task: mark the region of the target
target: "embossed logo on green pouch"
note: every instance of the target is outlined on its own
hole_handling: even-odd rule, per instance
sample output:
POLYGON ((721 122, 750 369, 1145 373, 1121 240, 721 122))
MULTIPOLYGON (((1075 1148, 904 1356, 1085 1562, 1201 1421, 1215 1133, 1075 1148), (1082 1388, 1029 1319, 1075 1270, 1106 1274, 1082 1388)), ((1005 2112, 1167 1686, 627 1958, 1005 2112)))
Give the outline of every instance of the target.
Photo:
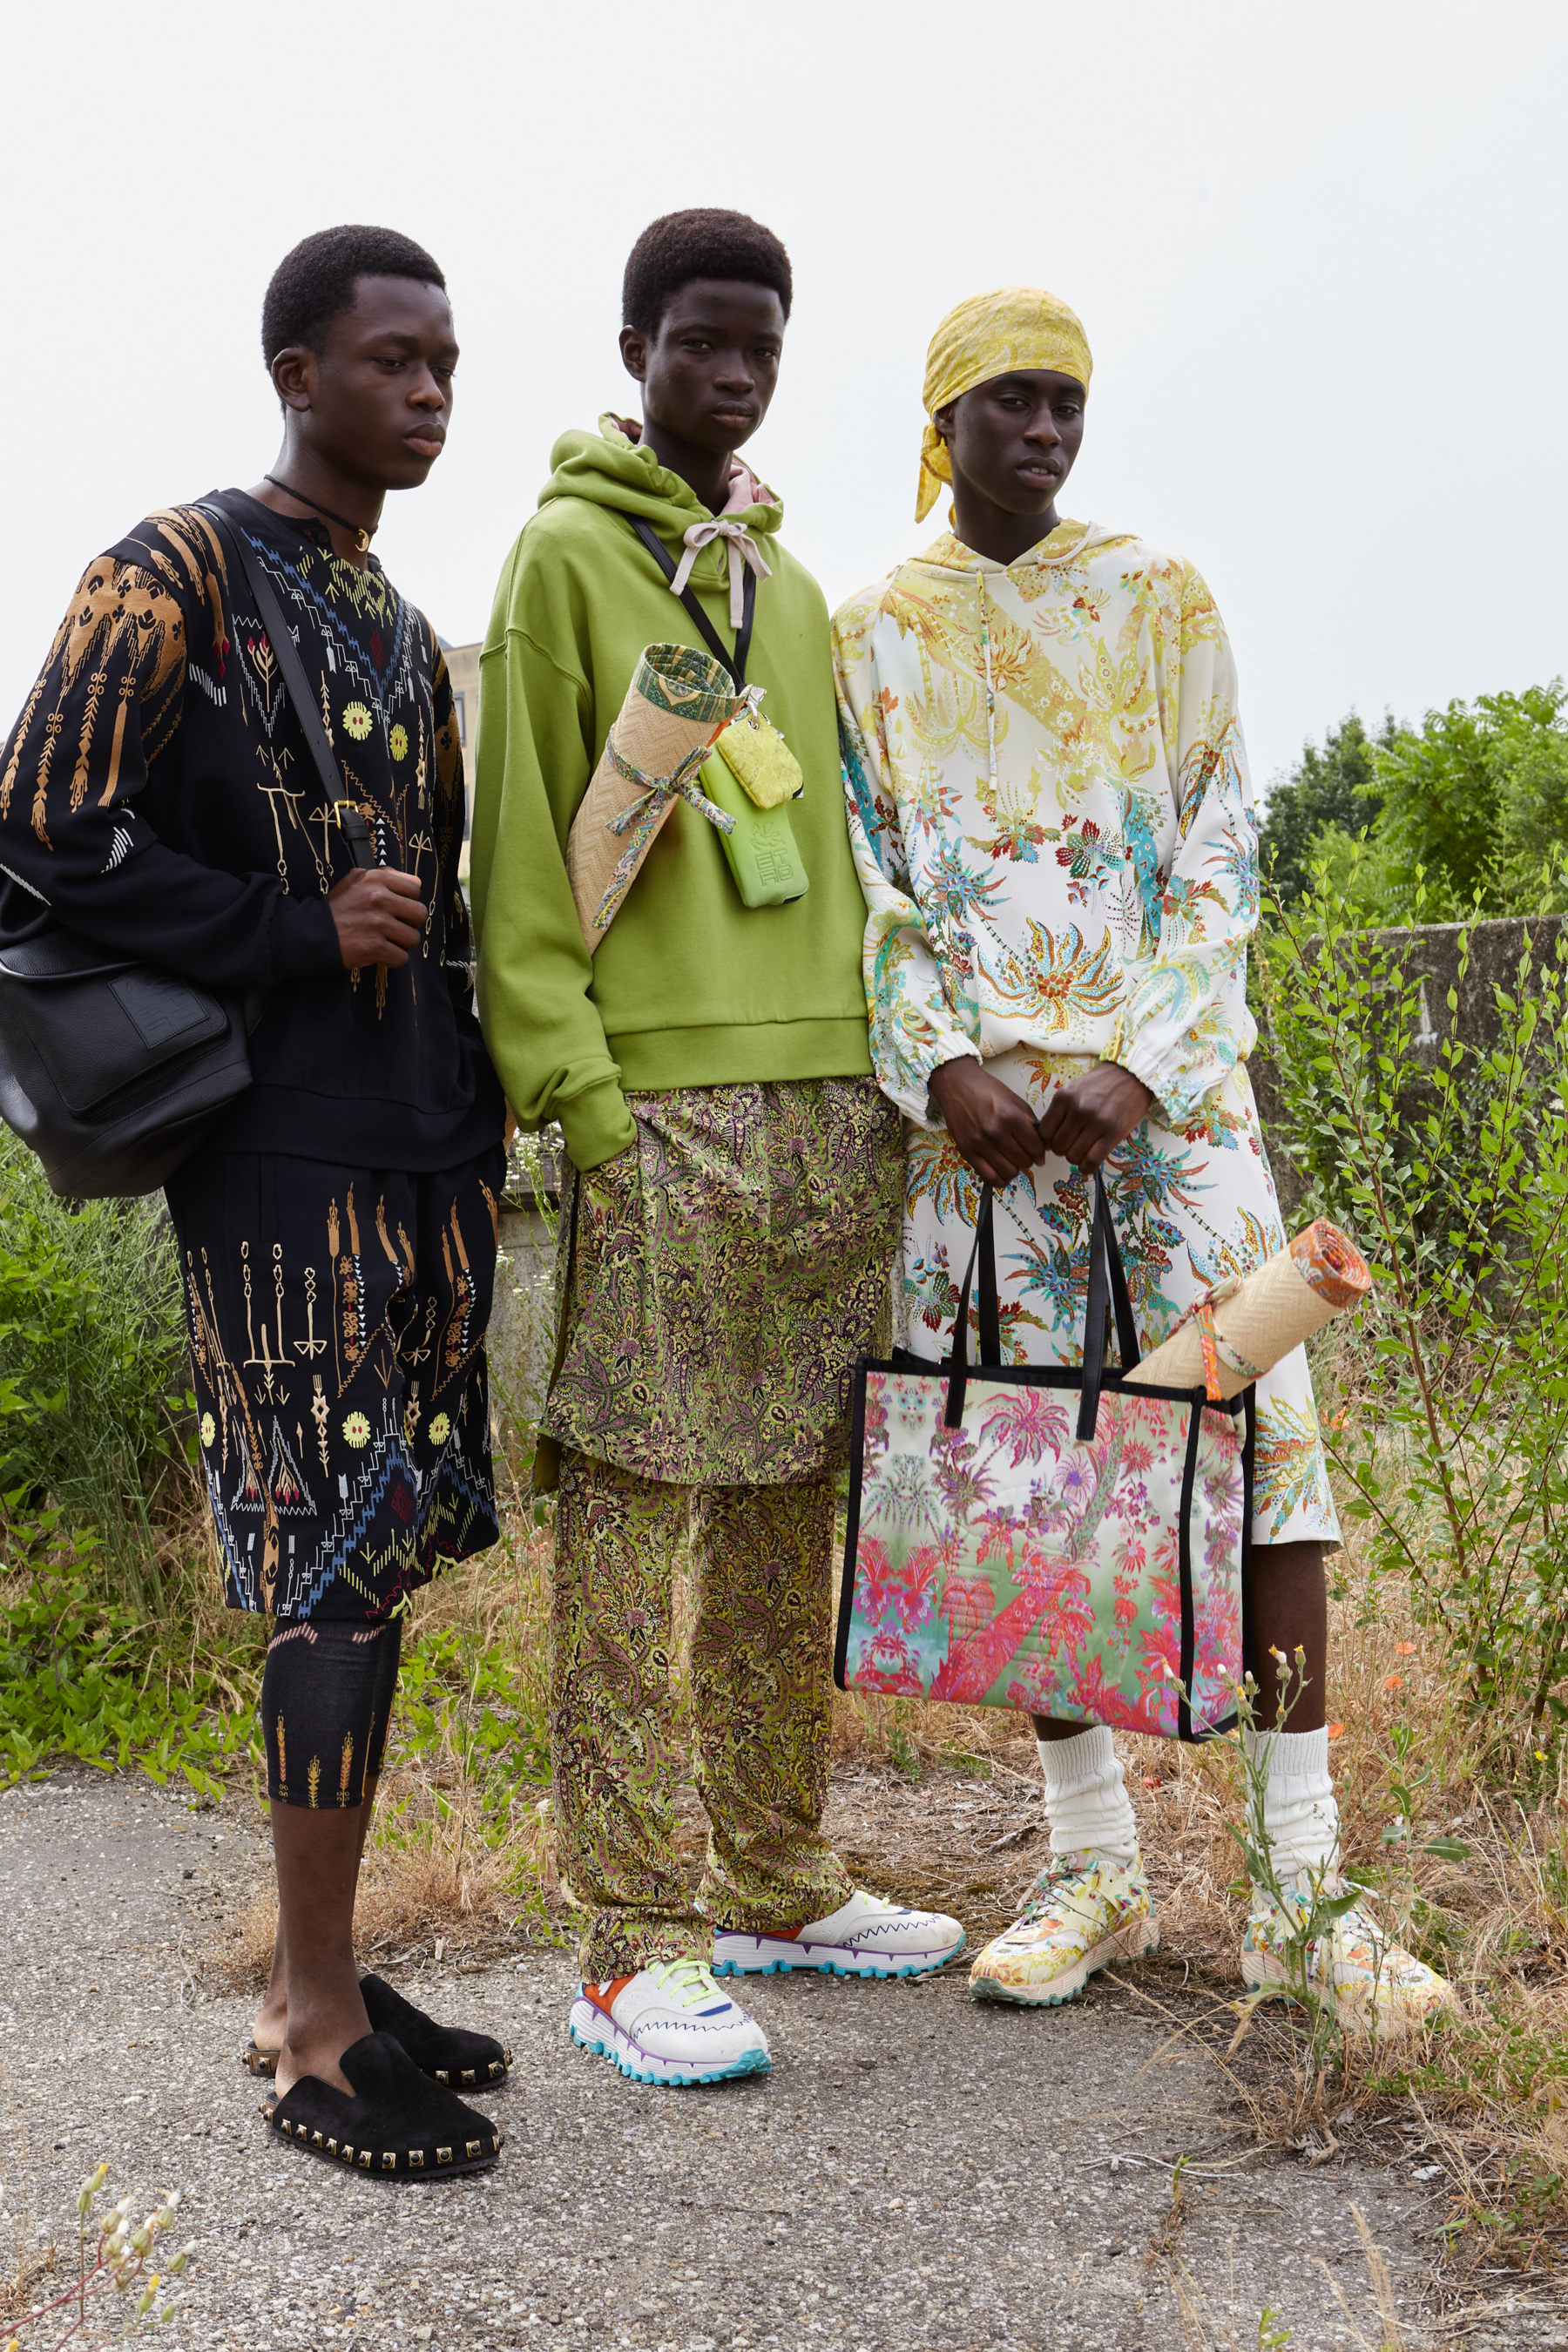
POLYGON ((764 811, 757 808, 722 758, 715 751, 709 754, 700 770, 700 790, 734 821, 732 832, 717 835, 743 903, 749 909, 785 904, 805 896, 809 882, 784 805, 764 811))

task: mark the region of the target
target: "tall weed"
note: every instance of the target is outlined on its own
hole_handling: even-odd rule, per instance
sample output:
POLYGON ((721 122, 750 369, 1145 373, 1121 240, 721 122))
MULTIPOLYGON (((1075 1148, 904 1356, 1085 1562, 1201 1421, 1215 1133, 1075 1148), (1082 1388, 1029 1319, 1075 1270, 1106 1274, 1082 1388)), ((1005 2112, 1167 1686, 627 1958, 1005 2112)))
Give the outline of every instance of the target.
POLYGON ((1458 1034, 1458 991, 1434 1008, 1409 968, 1410 933, 1352 931, 1321 871, 1315 897, 1277 915, 1260 972, 1268 1031, 1312 1209, 1349 1227, 1373 1267, 1377 1292, 1352 1338, 1338 1340, 1344 1401, 1323 1432, 1344 1512, 1361 1529, 1373 1582, 1396 1578, 1420 1626, 1457 1672, 1474 1711, 1489 1711, 1496 1740, 1530 1779, 1568 1718, 1568 940, 1524 949, 1510 987, 1498 990, 1499 1042, 1477 1048, 1458 1034))

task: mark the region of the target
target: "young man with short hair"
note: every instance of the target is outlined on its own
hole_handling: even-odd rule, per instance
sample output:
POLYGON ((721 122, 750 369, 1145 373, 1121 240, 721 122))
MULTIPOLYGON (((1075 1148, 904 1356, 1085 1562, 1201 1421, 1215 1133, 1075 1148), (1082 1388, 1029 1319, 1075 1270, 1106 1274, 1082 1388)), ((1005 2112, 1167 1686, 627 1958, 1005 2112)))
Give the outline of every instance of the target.
POLYGON ((864 915, 844 828, 826 608, 816 584, 779 541, 780 502, 735 457, 768 412, 793 295, 788 258, 775 236, 742 215, 702 209, 654 222, 626 268, 621 355, 643 391, 641 425, 610 416, 556 443, 552 478, 504 569, 483 654, 472 867, 484 1034, 522 1124, 560 1121, 572 1164, 561 1210, 561 1335, 541 1442, 540 1484, 558 1484, 552 1656, 553 1777, 562 1871, 588 1914, 572 2034, 639 2079, 692 2083, 767 2066, 762 2029, 713 1982, 718 1973, 802 1967, 868 1974, 920 1974, 962 1948, 958 1923, 858 1894, 820 1828, 827 1785, 829 1561, 852 1368, 880 1319, 899 1215, 899 1123, 871 1076, 858 954, 864 915), (687 583, 724 647, 736 641, 745 571, 756 579, 748 677, 805 774, 789 815, 810 886, 793 904, 743 906, 709 821, 678 803, 595 955, 585 948, 563 856, 573 821, 645 646, 705 641, 677 590, 687 583), (696 1775, 711 1828, 695 1906, 675 1848, 671 1601, 675 1557, 690 1538, 699 1568, 691 1660, 696 1775), (658 533, 675 583, 633 526, 658 533))
MULTIPOLYGON (((1247 1273, 1285 1244, 1245 1061, 1256 1033, 1246 1002, 1246 950, 1258 917, 1256 836, 1230 646, 1213 599, 1196 569, 1125 532, 1059 519, 1055 505, 1082 438, 1091 362, 1082 326, 1068 306, 1037 289, 1010 288, 962 303, 939 327, 929 352, 917 520, 951 483, 953 529, 838 610, 834 622, 852 839, 868 906, 865 963, 876 1067, 908 1126, 903 1280, 911 1349, 932 1360, 947 1355, 984 1179, 992 1182, 1005 1349, 1015 1364, 1076 1362, 1083 1351, 1093 1172, 1102 1169, 1145 1353, 1225 1276, 1247 1273)), ((1300 1347, 1258 1381, 1252 1562, 1260 1687, 1247 1749, 1266 1780, 1265 1817, 1283 1905, 1258 1886, 1241 1958, 1249 1984, 1281 1985, 1287 1952, 1339 1860, 1324 1715, 1328 1637, 1323 1553, 1339 1537, 1305 1353, 1300 1347), (1307 1682, 1282 1724, 1278 1662, 1301 1654, 1307 1682)), ((1053 1854, 1017 1922, 976 1957, 970 1983, 977 1998, 1050 2005, 1076 1995, 1092 1971, 1158 1941, 1148 1884, 1093 1655, 1080 1657, 1081 1717, 1036 1717, 1053 1854)), ((1444 1980, 1384 1936, 1364 1904, 1354 1904, 1310 1943, 1312 1989, 1345 2020, 1398 2032, 1426 2022, 1450 1997, 1444 1980)))
POLYGON ((254 1081, 167 1184, 188 1310, 201 1452, 230 1605, 276 1616, 261 1692, 280 1916, 271 1979, 246 2063, 279 2083, 272 2119, 296 2144, 397 2179, 493 2162, 500 2133, 446 2085, 491 2086, 506 2071, 499 2043, 436 2027, 353 1958, 354 1891, 396 1684, 403 1613, 416 1586, 497 1538, 483 1345, 495 1257, 502 1103, 471 1008, 469 929, 458 878, 465 792, 450 686, 434 632, 369 553, 386 492, 423 484, 447 437, 458 349, 442 272, 420 247, 389 229, 347 226, 307 238, 278 268, 263 305, 263 352, 283 411, 283 446, 262 483, 153 514, 89 567, 0 763, 0 856, 17 913, 44 902, 87 940, 225 990, 259 992, 249 1047, 254 1081), (341 798, 325 789, 237 551, 250 548, 287 622, 341 772, 341 798), (352 804, 368 828, 375 862, 358 866, 340 820, 352 804))

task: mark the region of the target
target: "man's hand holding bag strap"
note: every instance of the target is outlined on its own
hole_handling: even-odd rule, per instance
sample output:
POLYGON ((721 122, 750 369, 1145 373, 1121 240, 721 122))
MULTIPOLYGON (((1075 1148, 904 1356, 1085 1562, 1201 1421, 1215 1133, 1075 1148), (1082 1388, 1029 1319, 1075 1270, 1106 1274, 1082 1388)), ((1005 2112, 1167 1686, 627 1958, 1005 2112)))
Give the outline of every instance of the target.
MULTIPOLYGON (((1096 1170, 1086 1315, 1082 1388, 1076 1434, 1080 1443, 1094 1440, 1103 1380, 1107 1307, 1114 1307, 1121 1371, 1127 1372, 1141 1361, 1135 1318, 1102 1175, 1096 1170)), ((944 1425, 951 1429, 962 1426, 968 1374, 968 1315, 971 1286, 978 1265, 980 1369, 1001 1368, 999 1296, 994 1251, 993 1184, 983 1183, 973 1243, 962 1284, 955 1318, 944 1425)))

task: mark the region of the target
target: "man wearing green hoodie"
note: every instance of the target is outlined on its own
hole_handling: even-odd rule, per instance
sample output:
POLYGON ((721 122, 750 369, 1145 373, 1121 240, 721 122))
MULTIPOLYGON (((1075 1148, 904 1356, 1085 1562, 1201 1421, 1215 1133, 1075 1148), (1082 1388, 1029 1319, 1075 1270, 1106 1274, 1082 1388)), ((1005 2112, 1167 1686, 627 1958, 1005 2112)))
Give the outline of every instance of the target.
POLYGON ((900 1214, 901 1134, 871 1075, 860 961, 863 908, 844 825, 827 611, 816 583, 778 541, 781 504, 733 455, 763 422, 776 382, 793 284, 783 245, 744 215, 703 209, 655 221, 626 268, 621 356, 643 392, 641 424, 610 416, 556 443, 552 478, 504 568, 483 653, 471 866, 483 1032, 521 1123, 560 1122, 571 1163, 562 1203, 559 1339, 535 1481, 558 1489, 552 1631, 552 1750, 562 1871, 589 1914, 571 2032, 637 2079, 689 2084, 766 2068, 765 2036, 713 1976, 803 1967, 869 1975, 923 1974, 963 1948, 959 1923, 859 1894, 820 1831, 827 1782, 829 1557, 853 1365, 881 1323, 900 1214), (805 779, 789 814, 809 887, 789 905, 745 908, 710 822, 683 801, 662 828, 596 952, 586 948, 566 869, 567 835, 645 646, 713 645, 756 688, 805 779), (699 1572, 691 1659, 697 1781, 710 1822, 707 1864, 694 1901, 675 1852, 671 1600, 675 1556, 689 1542, 699 1572))

